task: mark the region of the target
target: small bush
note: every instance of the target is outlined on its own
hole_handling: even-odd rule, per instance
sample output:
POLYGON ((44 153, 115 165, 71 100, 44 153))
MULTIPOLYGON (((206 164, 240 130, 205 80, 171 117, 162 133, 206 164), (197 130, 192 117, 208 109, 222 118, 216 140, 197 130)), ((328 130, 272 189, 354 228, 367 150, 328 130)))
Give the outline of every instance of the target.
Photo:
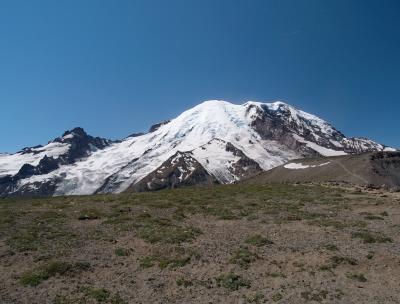
POLYGON ((369 214, 365 216, 365 219, 370 220, 384 220, 384 219, 383 217, 371 214, 369 214))
POLYGON ((139 260, 140 267, 143 268, 149 268, 153 267, 156 261, 155 261, 154 257, 148 256, 149 257, 144 257, 139 260))
POLYGON ((237 275, 233 273, 230 273, 226 274, 222 274, 216 278, 217 286, 219 287, 223 287, 233 291, 238 289, 242 287, 245 287, 249 288, 250 287, 250 283, 238 275, 237 275))
POLYGON ((186 288, 192 286, 193 284, 192 282, 181 277, 179 277, 176 281, 176 282, 178 286, 182 286, 186 288))
POLYGON ((331 271, 335 268, 342 264, 346 264, 354 266, 354 265, 358 265, 358 261, 356 259, 348 257, 338 256, 332 256, 330 259, 330 264, 323 265, 320 267, 318 268, 322 271, 331 271))
POLYGON ((162 270, 163 269, 168 267, 172 269, 185 266, 185 265, 189 263, 191 259, 191 256, 185 256, 183 257, 176 257, 172 258, 160 257, 158 259, 159 266, 162 270))
POLYGON ((351 279, 359 282, 366 282, 367 280, 367 279, 363 274, 359 274, 347 273, 346 276, 351 279))
POLYGON ((110 296, 110 292, 103 288, 96 288, 90 287, 85 290, 86 295, 89 297, 94 299, 98 302, 104 302, 108 300, 110 296))
POLYGON ((125 256, 125 257, 130 255, 131 251, 128 249, 122 248, 119 248, 115 249, 115 255, 122 257, 125 256))
POLYGON ((81 213, 78 218, 80 220, 93 220, 98 219, 101 217, 101 213, 98 210, 94 209, 84 209, 86 210, 82 210, 81 213))
POLYGON ((328 244, 324 246, 324 248, 330 251, 338 251, 338 247, 334 244, 328 244))
POLYGON ((182 267, 189 263, 191 259, 191 255, 186 255, 188 256, 177 256, 173 257, 161 256, 148 256, 140 259, 140 266, 143 268, 148 268, 153 267, 158 262, 158 266, 162 269, 168 268, 174 269, 180 267, 182 267))
POLYGON ((258 292, 254 294, 247 297, 247 302, 250 303, 262 303, 260 302, 264 299, 264 295, 262 293, 258 292))
POLYGON ((250 264, 256 260, 257 256, 246 248, 247 247, 241 247, 241 248, 235 251, 230 260, 231 263, 237 264, 244 268, 248 268, 250 264))
POLYGON ((270 240, 262 236, 257 234, 258 235, 253 235, 248 237, 245 241, 245 243, 251 245, 259 247, 263 247, 264 246, 273 244, 273 241, 270 240))
POLYGON ((28 286, 26 285, 32 286, 34 287, 38 285, 43 281, 47 280, 49 277, 48 273, 46 271, 40 270, 34 270, 36 271, 31 271, 24 274, 22 276, 20 279, 20 283, 23 285, 28 286))
POLYGON ((122 299, 122 297, 118 294, 114 294, 116 295, 112 296, 110 300, 108 301, 112 304, 128 304, 128 302, 122 299))
POLYGON ((319 291, 317 290, 316 290, 312 292, 309 291, 301 292, 301 297, 307 301, 307 302, 310 301, 320 302, 324 301, 327 297, 328 295, 328 291, 324 290, 319 291))
POLYGON ((276 302, 281 301, 279 300, 283 299, 283 295, 279 293, 277 293, 273 295, 272 298, 273 301, 276 302))
POLYGON ((269 276, 273 278, 280 278, 278 277, 282 278, 286 278, 286 275, 282 273, 272 272, 273 273, 268 273, 269 276))
POLYGON ((353 238, 357 238, 361 239, 364 243, 390 243, 394 241, 389 237, 386 237, 380 234, 373 233, 368 231, 359 231, 352 234, 352 236, 353 238))
POLYGON ((331 257, 332 264, 336 267, 341 264, 358 265, 358 261, 356 259, 348 257, 338 256, 335 256, 331 257))

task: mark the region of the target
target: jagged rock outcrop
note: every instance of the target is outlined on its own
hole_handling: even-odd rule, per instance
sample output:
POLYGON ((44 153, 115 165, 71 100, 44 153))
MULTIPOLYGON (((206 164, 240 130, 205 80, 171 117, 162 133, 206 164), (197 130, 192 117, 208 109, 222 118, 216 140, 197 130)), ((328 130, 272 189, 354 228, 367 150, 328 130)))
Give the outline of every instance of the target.
POLYGON ((193 157, 190 152, 177 152, 167 160, 159 167, 144 178, 127 189, 130 191, 145 191, 177 188, 185 186, 211 186, 218 183, 218 180, 213 176, 195 159, 193 157))
POLYGON ((149 128, 149 133, 155 132, 157 130, 162 126, 167 124, 171 121, 169 120, 165 120, 161 122, 153 125, 149 128))

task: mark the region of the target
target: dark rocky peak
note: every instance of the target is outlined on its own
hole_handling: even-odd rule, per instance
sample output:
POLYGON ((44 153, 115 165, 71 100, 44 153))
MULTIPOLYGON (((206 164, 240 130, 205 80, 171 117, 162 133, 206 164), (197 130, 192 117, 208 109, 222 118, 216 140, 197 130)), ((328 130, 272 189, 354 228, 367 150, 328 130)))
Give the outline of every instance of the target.
MULTIPOLYGON (((72 164, 82 158, 89 156, 93 151, 104 148, 111 144, 112 141, 105 139, 88 135, 83 128, 78 127, 68 131, 64 132, 62 137, 57 138, 49 143, 58 143, 68 147, 67 151, 54 157, 48 157, 46 154, 42 157, 37 165, 27 164, 29 163, 24 164, 13 178, 14 181, 36 175, 40 175, 49 173, 57 169, 62 165, 72 164)), ((47 153, 46 146, 37 146, 29 148, 24 148, 22 151, 23 155, 29 153, 34 154, 47 153)))
POLYGON ((73 149, 76 147, 84 147, 89 148, 90 151, 98 149, 102 149, 114 142, 111 140, 98 137, 89 136, 84 129, 80 127, 73 128, 75 129, 65 131, 61 137, 57 138, 52 142, 69 143, 73 146, 70 147, 73 149))
POLYGON ((24 178, 29 177, 35 174, 35 166, 28 164, 24 164, 20 169, 18 172, 15 177, 23 179, 24 178))
POLYGON ((144 135, 146 133, 140 132, 136 133, 133 133, 127 136, 126 138, 132 138, 144 135))
POLYGON ((86 138, 90 137, 83 128, 79 127, 76 127, 76 128, 69 130, 65 131, 62 135, 62 136, 55 139, 51 142, 71 142, 77 139, 82 138, 86 138))
POLYGON ((98 137, 94 137, 89 135, 85 132, 83 128, 78 127, 71 130, 65 132, 61 138, 56 139, 56 141, 70 144, 70 148, 68 154, 63 158, 66 163, 72 163, 81 158, 86 157, 92 152, 99 149, 103 149, 113 143, 111 140, 106 139, 98 137))
POLYGON ((149 130, 149 133, 155 132, 157 130, 162 126, 167 124, 171 121, 169 120, 165 120, 161 122, 156 124, 152 125, 149 130))
POLYGON ((139 191, 159 190, 169 188, 176 188, 195 185, 200 186, 209 186, 218 183, 217 179, 206 170, 197 160, 193 158, 191 152, 182 152, 178 151, 163 163, 159 167, 137 183, 129 187, 128 191, 139 191))
POLYGON ((88 135, 83 128, 79 127, 77 127, 71 130, 68 130, 63 133, 62 137, 67 137, 69 135, 83 137, 88 136, 88 135))

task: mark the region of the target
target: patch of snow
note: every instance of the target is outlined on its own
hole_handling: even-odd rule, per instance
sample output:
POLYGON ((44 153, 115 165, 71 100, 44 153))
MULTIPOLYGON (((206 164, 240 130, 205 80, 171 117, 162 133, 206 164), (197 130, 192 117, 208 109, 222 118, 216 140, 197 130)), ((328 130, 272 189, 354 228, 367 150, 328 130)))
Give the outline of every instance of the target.
POLYGON ((299 141, 300 142, 304 143, 310 148, 314 150, 323 156, 332 156, 347 155, 347 153, 343 151, 330 149, 328 148, 323 147, 313 142, 308 141, 301 137, 295 134, 294 135, 295 139, 299 141))
POLYGON ((69 134, 68 134, 62 137, 64 139, 72 139, 74 136, 75 135, 71 133, 69 134))
POLYGON ((226 151, 226 142, 219 139, 214 139, 202 146, 193 150, 192 152, 193 156, 207 171, 213 175, 222 183, 231 183, 237 180, 239 178, 233 174, 231 168, 231 163, 236 162, 240 159, 238 156, 234 156, 232 152, 226 151))
POLYGON ((316 165, 304 165, 301 163, 291 163, 284 165, 284 168, 289 169, 302 169, 311 168, 320 167, 328 164, 331 162, 325 162, 327 163, 323 163, 316 165))
POLYGON ((343 149, 343 145, 339 142, 335 140, 330 139, 329 141, 335 146, 339 148, 343 149))

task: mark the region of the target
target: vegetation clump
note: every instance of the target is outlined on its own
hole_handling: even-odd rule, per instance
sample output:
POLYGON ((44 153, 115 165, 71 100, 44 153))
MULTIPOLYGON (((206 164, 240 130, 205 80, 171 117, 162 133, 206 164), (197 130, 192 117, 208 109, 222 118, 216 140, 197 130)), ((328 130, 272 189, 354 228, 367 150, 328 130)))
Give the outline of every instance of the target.
POLYGON ((250 283, 246 280, 245 280, 240 276, 236 274, 232 273, 228 273, 226 274, 222 274, 216 278, 217 286, 226 288, 232 291, 238 290, 238 289, 242 287, 246 287, 248 288, 250 287, 250 283))
POLYGON ((235 251, 230 260, 231 263, 237 264, 246 269, 250 266, 250 264, 256 260, 257 256, 253 253, 246 247, 242 247, 235 251))
POLYGON ((148 268, 152 267, 157 263, 160 269, 167 269, 165 268, 173 269, 187 265, 191 260, 193 256, 197 256, 195 252, 191 250, 187 250, 183 248, 178 247, 173 249, 172 252, 165 251, 154 255, 148 256, 143 257, 139 259, 139 263, 141 268, 148 268))
POLYGON ((286 275, 282 273, 276 272, 270 272, 272 273, 267 273, 267 275, 273 278, 286 278, 286 275))
POLYGON ((381 234, 374 233, 366 230, 362 230, 364 231, 359 231, 352 234, 352 237, 361 239, 364 243, 391 243, 394 241, 389 237, 387 237, 381 234))
POLYGON ((325 290, 321 290, 319 291, 318 290, 311 292, 309 291, 301 292, 301 297, 307 301, 323 302, 326 298, 327 300, 328 293, 329 292, 325 290))
POLYGON ((277 293, 273 295, 272 298, 273 301, 276 302, 281 301, 279 300, 283 299, 283 295, 281 293, 277 293))
POLYGON ((130 255, 131 254, 131 250, 130 249, 122 248, 119 248, 115 249, 115 254, 116 256, 125 257, 130 255))
POLYGON ((9 236, 6 242, 11 248, 17 252, 36 251, 43 251, 55 246, 59 248, 68 247, 77 236, 67 228, 65 217, 62 213, 53 211, 41 211, 29 215, 28 219, 24 213, 21 221, 9 227, 13 228, 9 231, 9 236))
POLYGON ((385 219, 381 216, 376 215, 372 214, 367 214, 365 217, 365 219, 370 220, 383 220, 385 219))
POLYGON ((93 220, 98 219, 101 217, 101 213, 96 209, 85 209, 81 211, 81 213, 78 218, 80 220, 93 220))
POLYGON ((249 296, 246 299, 248 304, 249 303, 262 303, 263 299, 264 299, 264 295, 262 293, 258 292, 254 294, 249 296))
POLYGON ((274 244, 273 241, 270 240, 258 234, 250 236, 245 240, 245 243, 251 245, 259 247, 262 247, 268 245, 274 244))
POLYGON ((103 302, 107 301, 110 295, 110 292, 103 288, 98 288, 90 287, 85 290, 86 295, 89 297, 94 299, 98 302, 103 302))
POLYGON ((325 249, 331 251, 338 251, 338 247, 334 244, 328 244, 324 246, 325 249))
POLYGON ((193 282, 182 277, 179 277, 176 281, 176 282, 178 286, 182 286, 186 288, 192 286, 193 284, 193 282))
POLYGON ((367 278, 362 274, 351 273, 347 273, 346 276, 350 279, 360 282, 367 282, 367 278))
POLYGON ((54 261, 47 264, 27 272, 22 275, 20 279, 20 283, 24 285, 35 286, 39 285, 42 282, 48 279, 57 275, 64 275, 78 272, 86 270, 90 267, 90 264, 86 262, 82 262, 70 263, 59 261, 54 261))
POLYGON ((196 238, 201 232, 199 229, 193 227, 181 226, 172 223, 170 219, 156 218, 149 216, 147 217, 142 217, 137 219, 137 229, 139 237, 145 240, 150 243, 156 243, 179 244, 185 242, 189 242, 196 238))
POLYGON ((330 263, 325 265, 322 265, 319 269, 322 271, 330 271, 333 269, 338 267, 339 265, 346 264, 353 266, 358 265, 358 261, 356 259, 348 257, 340 256, 332 256, 330 259, 330 263))

